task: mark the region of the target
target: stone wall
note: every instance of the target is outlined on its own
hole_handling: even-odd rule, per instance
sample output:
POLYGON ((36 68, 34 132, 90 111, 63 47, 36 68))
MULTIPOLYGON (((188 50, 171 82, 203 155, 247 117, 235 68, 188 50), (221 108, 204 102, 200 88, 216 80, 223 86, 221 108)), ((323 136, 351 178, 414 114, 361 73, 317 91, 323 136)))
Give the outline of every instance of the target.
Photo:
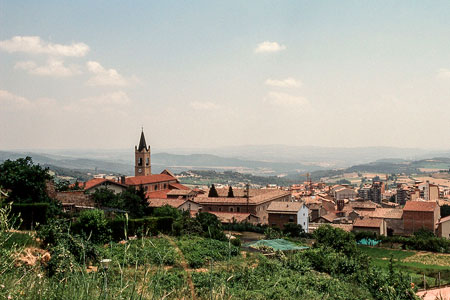
POLYGON ((65 191, 63 192, 57 192, 56 195, 56 199, 60 201, 63 204, 72 204, 78 206, 95 206, 95 204, 90 195, 85 193, 84 191, 65 191))

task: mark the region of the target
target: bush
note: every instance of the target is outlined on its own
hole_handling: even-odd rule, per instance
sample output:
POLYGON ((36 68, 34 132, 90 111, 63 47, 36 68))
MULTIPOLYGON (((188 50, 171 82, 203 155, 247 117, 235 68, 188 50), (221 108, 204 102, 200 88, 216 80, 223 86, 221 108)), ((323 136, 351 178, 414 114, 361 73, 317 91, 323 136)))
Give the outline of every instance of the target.
POLYGON ((104 243, 110 241, 111 237, 111 231, 108 226, 108 222, 105 217, 103 210, 93 209, 89 210, 82 211, 77 221, 73 224, 73 229, 75 233, 81 234, 88 238, 94 243, 104 243))
POLYGON ((265 237, 267 239, 278 239, 282 237, 281 230, 279 228, 275 228, 269 227, 264 231, 265 237))
POLYGON ((318 229, 314 231, 314 237, 316 238, 316 242, 314 244, 315 247, 328 247, 332 248, 338 252, 341 252, 348 256, 353 255, 357 252, 357 246, 354 235, 343 230, 339 228, 334 228, 329 225, 321 225, 318 229))
POLYGON ((304 231, 301 225, 293 223, 286 223, 288 224, 284 224, 283 233, 288 236, 293 237, 301 237, 304 232, 304 231))
POLYGON ((179 241, 179 246, 189 264, 193 268, 198 268, 204 265, 208 261, 221 261, 231 257, 239 255, 239 248, 227 242, 220 241, 213 239, 208 239, 196 238, 190 237, 192 238, 184 238, 179 241))

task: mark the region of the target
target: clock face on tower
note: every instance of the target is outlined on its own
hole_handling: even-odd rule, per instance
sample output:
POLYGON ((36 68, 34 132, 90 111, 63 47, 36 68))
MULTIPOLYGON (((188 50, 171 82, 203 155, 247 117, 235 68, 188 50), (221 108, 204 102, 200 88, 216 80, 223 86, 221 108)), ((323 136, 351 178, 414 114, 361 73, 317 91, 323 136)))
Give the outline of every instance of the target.
POLYGON ((140 167, 138 170, 139 173, 142 173, 142 169, 140 167))

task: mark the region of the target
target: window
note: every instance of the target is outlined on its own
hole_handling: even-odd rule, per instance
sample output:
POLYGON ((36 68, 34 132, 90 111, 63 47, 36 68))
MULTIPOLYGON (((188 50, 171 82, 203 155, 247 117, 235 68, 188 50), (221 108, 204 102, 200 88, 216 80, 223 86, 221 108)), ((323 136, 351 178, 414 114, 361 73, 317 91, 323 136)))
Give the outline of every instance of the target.
POLYGON ((155 185, 154 188, 155 191, 158 190, 158 185, 155 185))
POLYGON ((229 210, 231 212, 233 212, 233 207, 230 207, 229 210))
POLYGON ((218 211, 221 212, 222 210, 221 206, 220 208, 219 206, 218 211))
POLYGON ((237 212, 240 212, 240 207, 237 207, 237 212))
POLYGON ((294 222, 294 218, 291 214, 289 217, 289 222, 294 222))
POLYGON ((149 164, 149 158, 146 158, 146 166, 150 165, 149 164))
POLYGON ((148 190, 148 186, 145 186, 144 189, 146 192, 148 190))
POLYGON ((139 158, 138 165, 141 166, 142 166, 143 160, 142 162, 142 158, 139 158))
POLYGON ((168 188, 167 187, 167 184, 165 182, 164 184, 164 189, 168 188))

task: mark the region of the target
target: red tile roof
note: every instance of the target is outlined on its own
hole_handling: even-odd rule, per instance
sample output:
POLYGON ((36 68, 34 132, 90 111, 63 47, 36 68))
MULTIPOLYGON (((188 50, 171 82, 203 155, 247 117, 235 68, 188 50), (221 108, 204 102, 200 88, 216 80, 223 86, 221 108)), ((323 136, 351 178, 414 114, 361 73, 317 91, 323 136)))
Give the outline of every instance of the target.
POLYGON ((167 205, 169 205, 175 208, 177 208, 184 204, 187 200, 179 199, 150 199, 149 201, 148 199, 149 207, 161 207, 167 205))
MULTIPOLYGON (((87 190, 104 183, 106 182, 117 185, 125 187, 127 186, 115 181, 111 180, 102 178, 94 178, 84 183, 79 181, 78 186, 81 188, 85 190, 87 190)), ((74 184, 70 185, 73 186, 74 186, 74 184)))
POLYGON ((191 189, 179 183, 170 183, 169 185, 169 189, 171 187, 175 189, 182 190, 189 190, 191 189))
POLYGON ((354 223, 353 222, 353 227, 357 227, 374 228, 380 228, 382 224, 383 220, 381 219, 363 218, 365 219, 356 219, 354 223))
MULTIPOLYGON (((249 204, 259 204, 278 199, 290 195, 290 192, 280 190, 268 189, 262 189, 260 190, 250 190, 249 204)), ((225 205, 232 204, 243 204, 243 205, 247 203, 247 198, 237 196, 235 192, 235 198, 221 197, 207 197, 207 195, 198 195, 194 200, 195 202, 203 204, 219 205, 221 204, 225 205)))
POLYGON ((177 181, 177 179, 176 178, 169 175, 163 174, 151 174, 153 175, 141 176, 129 177, 125 179, 126 184, 135 186, 143 184, 149 184, 162 182, 177 181))
POLYGON ((304 204, 303 202, 290 202, 276 201, 272 201, 267 209, 268 213, 296 213, 301 209, 304 204))
POLYGON ((450 215, 448 216, 443 218, 442 217, 438 223, 443 223, 449 221, 450 221, 450 215))
POLYGON ((166 190, 153 191, 149 192, 146 193, 146 197, 149 199, 163 199, 167 198, 167 193, 171 190, 166 189, 166 190))
POLYGON ((407 201, 403 209, 405 211, 420 211, 433 212, 438 205, 436 202, 437 201, 407 201))

